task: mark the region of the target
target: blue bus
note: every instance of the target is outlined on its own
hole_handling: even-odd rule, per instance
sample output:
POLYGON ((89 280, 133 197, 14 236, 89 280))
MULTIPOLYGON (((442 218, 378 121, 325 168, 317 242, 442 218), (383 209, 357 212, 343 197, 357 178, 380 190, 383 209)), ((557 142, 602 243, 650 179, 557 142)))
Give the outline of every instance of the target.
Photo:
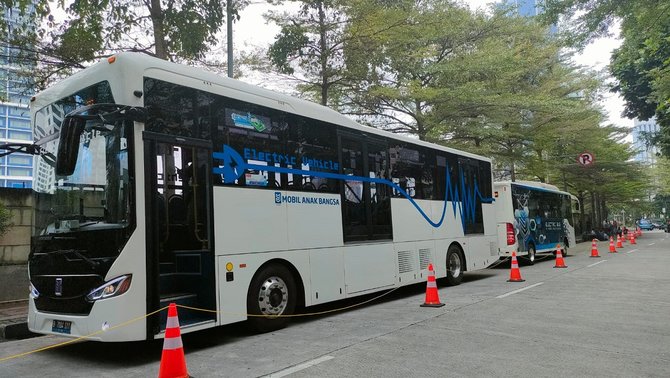
POLYGON ((572 212, 572 203, 576 198, 569 193, 560 190, 555 186, 543 183, 526 181, 494 182, 494 191, 498 237, 499 254, 502 258, 511 256, 512 251, 516 251, 518 256, 526 256, 527 261, 531 264, 535 263, 536 254, 549 253, 555 252, 558 244, 562 249, 565 256, 568 252, 568 248, 576 244, 574 220, 572 212))

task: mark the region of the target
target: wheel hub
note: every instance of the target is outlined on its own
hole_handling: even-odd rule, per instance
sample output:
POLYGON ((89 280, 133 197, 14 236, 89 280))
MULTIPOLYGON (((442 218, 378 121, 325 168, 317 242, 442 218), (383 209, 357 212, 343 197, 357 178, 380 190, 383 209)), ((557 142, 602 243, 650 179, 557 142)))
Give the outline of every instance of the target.
POLYGON ((461 263, 459 255, 456 253, 452 253, 449 258, 449 270, 451 273, 452 277, 456 277, 460 276, 461 272, 461 263))
POLYGON ((279 277, 274 276, 268 278, 261 286, 258 297, 259 303, 259 308, 262 315, 279 315, 283 313, 286 308, 288 301, 288 292, 286 283, 279 277))

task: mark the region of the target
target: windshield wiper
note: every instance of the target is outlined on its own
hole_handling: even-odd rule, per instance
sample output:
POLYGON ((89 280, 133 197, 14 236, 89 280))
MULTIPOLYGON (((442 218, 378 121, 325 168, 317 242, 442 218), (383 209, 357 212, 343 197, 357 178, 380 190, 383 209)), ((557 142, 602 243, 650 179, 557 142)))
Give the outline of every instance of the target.
POLYGON ((98 224, 102 221, 97 220, 93 220, 86 223, 81 224, 80 222, 79 227, 80 228, 81 228, 97 224, 98 224))
POLYGON ((68 249, 70 250, 58 250, 50 252, 47 252, 47 254, 61 254, 63 255, 72 254, 78 257, 87 263, 89 266, 93 268, 97 268, 100 264, 99 262, 89 258, 80 252, 87 252, 84 250, 68 249))

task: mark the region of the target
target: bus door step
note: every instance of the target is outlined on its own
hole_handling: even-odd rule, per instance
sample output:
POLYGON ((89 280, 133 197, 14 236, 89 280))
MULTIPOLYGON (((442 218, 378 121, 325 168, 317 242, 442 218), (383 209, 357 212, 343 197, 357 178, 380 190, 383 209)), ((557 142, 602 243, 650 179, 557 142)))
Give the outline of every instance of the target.
MULTIPOLYGON (((174 293, 168 294, 161 295, 159 308, 166 308, 171 302, 181 306, 198 307, 198 298, 196 294, 192 293, 174 293)), ((190 324, 196 319, 200 322, 198 311, 182 308, 178 308, 178 318, 181 325, 190 324)), ((167 309, 160 312, 160 329, 164 330, 166 325, 167 317, 167 309)))

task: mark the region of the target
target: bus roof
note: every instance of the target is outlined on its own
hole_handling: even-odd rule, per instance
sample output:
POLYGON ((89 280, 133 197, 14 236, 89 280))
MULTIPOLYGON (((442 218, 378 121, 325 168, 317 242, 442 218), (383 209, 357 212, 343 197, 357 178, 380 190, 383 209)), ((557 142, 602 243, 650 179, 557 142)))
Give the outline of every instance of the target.
POLYGON ((513 181, 503 181, 495 182, 494 185, 504 185, 509 186, 513 185, 531 188, 539 190, 559 193, 574 197, 571 193, 563 191, 554 185, 545 183, 530 181, 521 180, 513 181))
POLYGON ((103 72, 108 74, 110 65, 124 66, 116 72, 121 74, 139 70, 143 73, 148 70, 159 70, 179 75, 187 78, 205 81, 212 84, 207 91, 217 94, 230 96, 230 92, 243 93, 262 102, 266 106, 298 115, 339 125, 349 128, 414 144, 490 162, 489 158, 455 149, 422 141, 409 137, 362 125, 330 108, 308 101, 269 90, 234 79, 219 75, 204 69, 170 62, 141 53, 124 52, 102 60, 76 73, 34 96, 33 111, 49 104, 82 88, 78 81, 85 81, 103 72))

